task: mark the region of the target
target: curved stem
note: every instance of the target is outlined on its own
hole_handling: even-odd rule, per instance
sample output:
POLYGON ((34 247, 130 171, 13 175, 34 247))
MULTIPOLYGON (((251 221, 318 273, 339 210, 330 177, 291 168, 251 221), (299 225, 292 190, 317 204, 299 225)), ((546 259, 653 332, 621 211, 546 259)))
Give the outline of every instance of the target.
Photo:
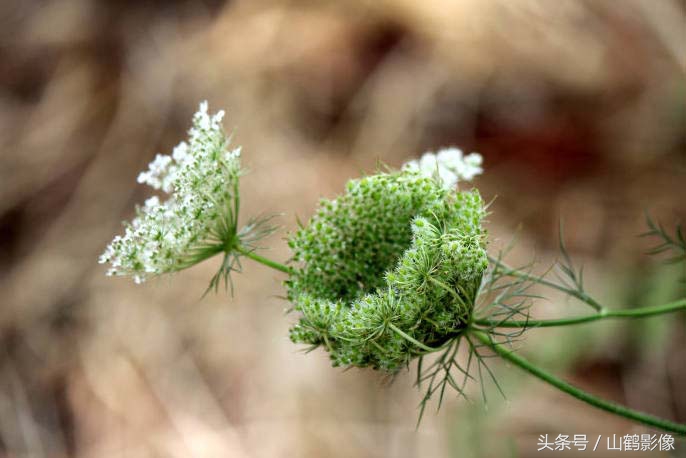
POLYGON ((641 318, 684 310, 686 310, 686 299, 682 299, 677 301, 661 305, 618 310, 601 309, 597 314, 568 318, 544 320, 506 320, 502 321, 490 319, 475 319, 472 323, 482 326, 510 328, 525 328, 562 326, 578 324, 596 321, 611 318, 641 318))
POLYGON ((461 306, 466 307, 464 301, 460 297, 455 291, 455 290, 449 287, 444 283, 436 279, 429 275, 428 280, 435 284, 451 295, 461 306))
POLYGON ((392 323, 388 323, 388 327, 401 336, 418 347, 428 352, 435 352, 441 350, 434 348, 430 347, 418 341, 410 336, 392 323))
POLYGON ((627 407, 598 397, 578 388, 542 369, 510 350, 492 341, 490 337, 482 331, 472 330, 471 334, 501 357, 545 382, 570 395, 595 407, 655 428, 681 435, 686 435, 686 424, 681 424, 664 419, 642 412, 631 409, 627 407))
POLYGON ((503 269, 505 275, 508 275, 537 283, 565 293, 576 298, 589 305, 600 312, 604 307, 586 293, 575 289, 569 288, 554 282, 549 281, 543 277, 530 274, 526 272, 513 268, 496 258, 489 256, 489 260, 503 269))
POLYGON ((277 262, 256 254, 254 250, 249 250, 242 246, 239 245, 234 247, 234 250, 243 255, 251 259, 264 265, 279 271, 289 274, 293 274, 295 271, 294 269, 281 263, 277 262))

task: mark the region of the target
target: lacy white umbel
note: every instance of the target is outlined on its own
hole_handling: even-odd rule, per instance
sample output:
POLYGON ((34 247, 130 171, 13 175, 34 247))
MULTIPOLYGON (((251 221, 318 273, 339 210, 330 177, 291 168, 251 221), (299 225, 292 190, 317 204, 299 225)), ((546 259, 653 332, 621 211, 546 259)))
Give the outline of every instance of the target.
POLYGON ((114 238, 99 259, 99 263, 110 263, 109 275, 131 275, 138 284, 148 277, 185 268, 221 251, 222 245, 236 233, 236 212, 238 204, 238 183, 241 173, 240 160, 240 148, 228 150, 229 143, 221 124, 225 112, 221 111, 214 115, 209 115, 207 102, 203 102, 193 117, 193 124, 189 132, 189 139, 175 147, 171 155, 157 155, 146 170, 139 174, 138 181, 162 192, 166 200, 156 196, 149 198, 143 206, 137 207, 135 219, 126 224, 124 234, 114 238))

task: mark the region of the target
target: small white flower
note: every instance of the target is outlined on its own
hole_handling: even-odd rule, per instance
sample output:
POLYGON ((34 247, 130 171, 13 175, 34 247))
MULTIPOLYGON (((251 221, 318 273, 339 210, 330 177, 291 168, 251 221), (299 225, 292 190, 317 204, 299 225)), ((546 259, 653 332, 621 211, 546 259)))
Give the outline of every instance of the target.
POLYGON ((151 211, 154 207, 156 207, 160 205, 159 197, 157 196, 152 196, 152 197, 146 200, 143 209, 146 213, 151 211))
POLYGON ((188 144, 184 141, 183 141, 173 148, 172 157, 176 163, 181 164, 193 158, 189 155, 188 148, 188 144))
POLYGON ((481 167, 482 161, 482 157, 479 153, 474 153, 464 156, 462 150, 454 147, 439 150, 438 153, 427 152, 418 160, 412 160, 404 164, 402 168, 404 170, 419 171, 422 175, 435 178, 441 181, 446 188, 454 188, 460 180, 470 181, 476 176, 484 172, 481 167))
POLYGON ((137 180, 138 182, 147 184, 155 189, 160 189, 163 185, 162 177, 166 175, 171 162, 172 162, 172 158, 169 156, 157 154, 154 160, 149 165, 149 170, 140 173, 137 180))
POLYGON ((99 263, 109 263, 111 267, 106 275, 131 275, 136 283, 140 283, 150 276, 180 270, 223 250, 227 240, 235 236, 236 224, 235 197, 239 178, 242 172, 239 161, 240 149, 227 150, 228 140, 221 125, 224 114, 223 110, 212 116, 207 113, 207 102, 203 102, 193 117, 193 125, 189 131, 189 140, 176 146, 171 155, 158 154, 145 171, 139 174, 137 181, 170 195, 163 201, 156 195, 146 200, 143 206, 137 208, 136 216, 131 222, 126 224, 124 234, 114 238, 99 259, 99 263))

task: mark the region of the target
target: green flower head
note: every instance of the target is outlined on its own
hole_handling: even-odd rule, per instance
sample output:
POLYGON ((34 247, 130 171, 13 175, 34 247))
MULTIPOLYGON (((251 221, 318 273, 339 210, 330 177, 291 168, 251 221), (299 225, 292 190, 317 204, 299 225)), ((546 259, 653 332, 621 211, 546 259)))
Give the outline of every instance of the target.
POLYGON ((345 195, 332 200, 322 200, 319 209, 307 225, 290 236, 289 243, 298 266, 287 282, 288 297, 301 316, 290 332, 293 342, 323 347, 329 352, 334 365, 369 367, 393 372, 407 365, 411 359, 445 343, 464 329, 471 316, 477 291, 488 263, 481 224, 486 211, 478 191, 459 192, 437 176, 428 176, 420 170, 407 168, 401 172, 377 174, 348 182, 345 195))

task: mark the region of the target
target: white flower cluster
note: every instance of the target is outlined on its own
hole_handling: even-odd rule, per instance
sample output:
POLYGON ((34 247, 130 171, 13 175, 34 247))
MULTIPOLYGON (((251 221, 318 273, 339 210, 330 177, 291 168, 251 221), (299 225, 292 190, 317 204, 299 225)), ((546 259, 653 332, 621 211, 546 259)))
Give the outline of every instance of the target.
POLYGON ((156 196, 147 199, 144 205, 136 208, 136 217, 126 225, 124 234, 115 238, 100 257, 99 262, 112 264, 107 275, 132 275, 136 283, 142 283, 147 277, 183 269, 223 250, 223 245, 236 234, 236 224, 238 181, 241 174, 240 161, 240 148, 227 151, 228 141, 221 124, 225 112, 221 111, 212 116, 208 114, 207 102, 202 102, 194 116, 188 143, 182 142, 174 148, 172 155, 158 155, 138 177, 138 181, 170 195, 167 200, 162 201, 156 196))
POLYGON ((482 173, 482 156, 477 153, 472 153, 465 156, 461 150, 453 147, 440 150, 436 153, 430 152, 424 153, 419 160, 412 160, 403 165, 403 170, 419 171, 424 176, 440 179, 446 188, 454 188, 460 180, 470 181, 476 176, 482 173))

